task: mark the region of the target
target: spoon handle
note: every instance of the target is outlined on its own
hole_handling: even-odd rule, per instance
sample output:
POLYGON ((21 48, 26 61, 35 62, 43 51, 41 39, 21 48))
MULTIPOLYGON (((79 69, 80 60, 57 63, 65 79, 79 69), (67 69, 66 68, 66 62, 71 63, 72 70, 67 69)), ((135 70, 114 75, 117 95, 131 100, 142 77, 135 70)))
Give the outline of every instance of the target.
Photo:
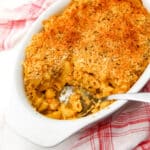
POLYGON ((130 100, 142 102, 150 102, 150 93, 146 92, 142 93, 134 93, 120 94, 114 94, 107 97, 106 99, 110 100, 110 99, 125 100, 130 100))

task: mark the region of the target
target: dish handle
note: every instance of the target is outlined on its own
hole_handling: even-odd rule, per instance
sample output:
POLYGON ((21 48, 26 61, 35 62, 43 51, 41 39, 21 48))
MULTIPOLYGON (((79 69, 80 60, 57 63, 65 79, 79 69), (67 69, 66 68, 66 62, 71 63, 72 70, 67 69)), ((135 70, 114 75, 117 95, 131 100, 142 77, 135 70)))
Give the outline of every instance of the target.
POLYGON ((5 51, 1 51, 0 54, 0 104, 1 102, 0 109, 0 114, 4 114, 7 107, 8 107, 10 99, 11 93, 13 87, 12 85, 13 77, 14 77, 13 75, 15 70, 15 66, 19 50, 17 48, 18 47, 5 51))

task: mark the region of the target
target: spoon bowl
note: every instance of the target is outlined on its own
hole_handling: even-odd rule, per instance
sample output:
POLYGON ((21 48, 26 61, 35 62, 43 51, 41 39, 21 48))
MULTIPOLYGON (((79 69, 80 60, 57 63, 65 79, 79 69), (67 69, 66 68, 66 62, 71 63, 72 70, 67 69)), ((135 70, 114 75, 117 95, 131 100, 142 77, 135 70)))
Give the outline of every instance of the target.
MULTIPOLYGON (((107 96, 99 98, 95 98, 94 95, 90 94, 89 92, 84 89, 80 88, 77 88, 80 95, 80 100, 83 110, 84 111, 79 112, 78 115, 79 116, 81 117, 86 116, 90 114, 92 114, 92 110, 96 108, 98 107, 96 106, 100 106, 101 102, 111 100, 111 101, 115 99, 116 100, 126 101, 127 100, 131 101, 146 102, 150 102, 150 93, 146 92, 134 93, 124 93, 114 94, 107 96), (90 103, 87 104, 85 101, 87 100, 88 99, 90 103)), ((71 86, 68 85, 64 87, 61 93, 59 98, 60 102, 62 102, 66 104, 68 104, 69 99, 72 94, 75 94, 75 88, 72 86, 71 86)))
MULTIPOLYGON (((150 102, 150 93, 148 92, 132 93, 122 93, 114 94, 100 98, 101 99, 98 99, 93 96, 86 91, 84 89, 84 93, 83 91, 82 94, 89 97, 90 100, 90 98, 92 99, 96 99, 97 103, 98 102, 106 100, 110 100, 114 99, 119 100, 128 100, 142 102, 150 102)), ((60 97, 60 101, 63 102, 67 103, 68 99, 69 99, 70 95, 74 93, 73 91, 73 87, 71 86, 64 86, 66 87, 62 90, 64 91, 65 89, 65 94, 63 94, 63 91, 60 97)))

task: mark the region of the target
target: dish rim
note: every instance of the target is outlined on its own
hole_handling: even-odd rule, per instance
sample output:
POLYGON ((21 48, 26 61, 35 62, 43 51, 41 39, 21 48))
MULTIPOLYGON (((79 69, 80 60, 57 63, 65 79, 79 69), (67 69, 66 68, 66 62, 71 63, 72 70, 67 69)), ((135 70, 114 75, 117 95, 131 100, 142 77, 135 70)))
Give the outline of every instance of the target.
MULTIPOLYGON (((71 0, 63 0, 63 2, 59 0, 53 4, 46 10, 42 13, 42 14, 35 22, 32 26, 30 30, 22 41, 15 50, 16 52, 17 57, 14 68, 14 76, 12 96, 12 100, 9 108, 6 114, 6 119, 10 126, 14 128, 15 131, 33 143, 37 144, 38 145, 46 147, 50 147, 55 145, 61 142, 65 139, 88 125, 89 125, 102 120, 109 116, 118 110, 128 102, 127 100, 125 101, 117 101, 100 111, 94 114, 89 115, 85 117, 74 120, 57 120, 48 118, 35 111, 28 101, 25 93, 23 84, 22 67, 21 63, 24 58, 25 52, 25 48, 31 40, 33 34, 38 33, 41 28, 41 22, 45 19, 49 17, 51 15, 53 15, 61 11, 70 1, 71 0), (53 137, 48 134, 49 132, 53 133, 53 137), (40 129, 44 129, 43 133, 40 132, 40 129), (55 132, 54 134, 54 130, 58 133, 56 134, 55 132), (16 106, 20 106, 17 109, 16 106), (62 132, 63 129, 66 132, 62 132), (54 128, 50 129, 48 129, 52 127, 54 128), (26 127, 23 125, 26 124, 26 127), (60 131, 60 127, 61 125, 61 129, 60 131), (23 116, 19 115, 22 114, 23 116), (22 101, 19 100, 22 99, 22 101)), ((128 92, 137 92, 141 90, 146 83, 150 78, 149 76, 150 72, 150 67, 148 66, 144 73, 143 73, 139 79, 132 87, 128 92)))

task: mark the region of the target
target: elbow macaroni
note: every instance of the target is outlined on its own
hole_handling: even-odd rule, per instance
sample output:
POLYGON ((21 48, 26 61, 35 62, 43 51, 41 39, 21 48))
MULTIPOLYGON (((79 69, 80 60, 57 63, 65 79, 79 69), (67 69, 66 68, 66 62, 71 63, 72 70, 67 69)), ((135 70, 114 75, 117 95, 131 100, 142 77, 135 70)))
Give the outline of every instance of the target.
POLYGON ((146 67, 150 62, 150 14, 143 6, 140 0, 117 1, 115 0, 108 1, 102 0, 72 0, 69 6, 61 13, 51 17, 44 21, 42 30, 33 36, 31 43, 26 47, 26 56, 23 64, 24 84, 27 95, 31 103, 39 112, 48 117, 58 119, 73 119, 93 113, 94 113, 109 106, 115 100, 97 102, 94 100, 108 95, 118 93, 123 93, 129 90, 132 85, 136 82, 146 67), (62 90, 65 85, 72 85, 75 89, 75 93, 70 96, 67 103, 60 102, 59 97, 62 90), (90 93, 95 99, 89 98, 81 94, 82 92, 78 89, 84 89, 90 93))

